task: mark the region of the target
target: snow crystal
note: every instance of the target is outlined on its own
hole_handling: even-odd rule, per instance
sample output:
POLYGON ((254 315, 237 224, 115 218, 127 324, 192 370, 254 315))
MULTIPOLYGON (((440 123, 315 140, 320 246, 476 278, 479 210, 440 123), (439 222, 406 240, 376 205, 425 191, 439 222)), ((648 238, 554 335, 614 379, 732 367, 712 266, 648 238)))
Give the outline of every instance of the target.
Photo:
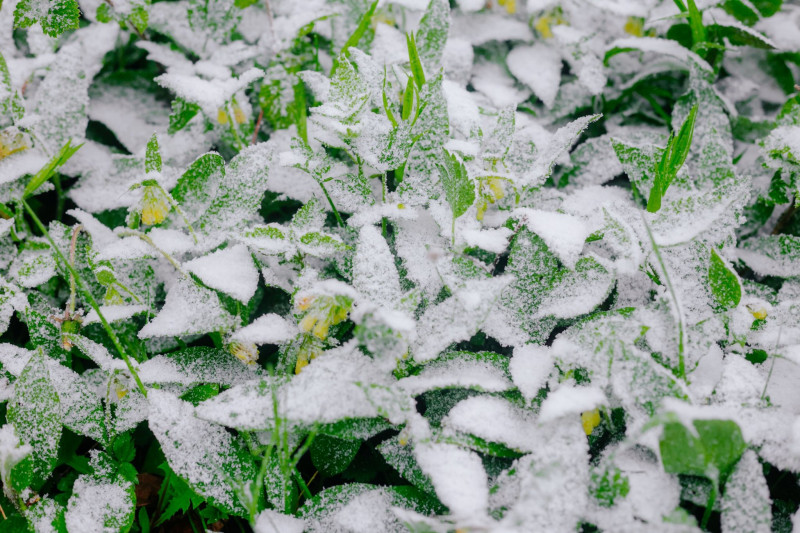
POLYGON ((415 445, 414 454, 420 467, 430 478, 441 502, 448 507, 452 515, 462 518, 485 515, 488 503, 488 479, 480 458, 476 453, 451 444, 439 443, 421 443, 415 445))
POLYGON ((305 522, 301 519, 272 510, 266 509, 257 515, 253 526, 255 533, 304 533, 305 522))
POLYGON ((501 443, 520 451, 531 451, 536 442, 536 428, 530 414, 515 408, 507 401, 501 398, 489 396, 476 396, 461 401, 452 408, 442 422, 442 426, 448 430, 453 430, 476 436, 490 443, 501 443))
POLYGON ((188 271, 198 276, 203 283, 209 287, 225 293, 244 303, 248 303, 255 293, 257 288, 259 276, 258 271, 248 249, 242 245, 234 245, 185 263, 183 267, 188 271))
POLYGON ((522 208, 514 211, 529 229, 541 237, 545 242, 550 250, 569 268, 574 268, 579 256, 583 249, 587 237, 591 234, 591 230, 581 219, 567 214, 522 208))
POLYGON ((289 340, 295 336, 299 331, 296 325, 288 321, 279 315, 272 313, 261 316, 248 325, 236 331, 232 334, 231 339, 237 341, 245 343, 262 344, 280 344, 289 340))
POLYGON ((542 404, 539 419, 540 422, 547 422, 552 421, 564 416, 571 415, 593 410, 600 405, 606 403, 605 395, 600 389, 593 387, 575 387, 563 385, 549 394, 542 404))
POLYGON ((155 337, 188 335, 221 329, 229 329, 236 325, 239 319, 226 311, 223 307, 217 295, 211 291, 198 286, 190 280, 180 278, 168 292, 164 305, 158 315, 154 318, 139 331, 139 338, 144 339, 155 337))
POLYGON ((413 396, 418 395, 425 391, 449 388, 461 388, 479 390, 487 392, 499 392, 510 389, 511 384, 503 372, 494 365, 480 361, 453 359, 439 363, 435 362, 428 365, 417 375, 404 378, 398 381, 398 386, 413 396))
POLYGON ((553 357, 550 348, 533 344, 515 348, 509 364, 509 369, 514 383, 525 398, 529 401, 536 397, 545 384, 550 374, 553 370, 553 357))
POLYGON ((529 87, 540 100, 548 107, 552 107, 560 85, 561 77, 561 57, 557 50, 541 43, 530 46, 517 46, 509 53, 506 59, 510 71, 516 78, 529 87))

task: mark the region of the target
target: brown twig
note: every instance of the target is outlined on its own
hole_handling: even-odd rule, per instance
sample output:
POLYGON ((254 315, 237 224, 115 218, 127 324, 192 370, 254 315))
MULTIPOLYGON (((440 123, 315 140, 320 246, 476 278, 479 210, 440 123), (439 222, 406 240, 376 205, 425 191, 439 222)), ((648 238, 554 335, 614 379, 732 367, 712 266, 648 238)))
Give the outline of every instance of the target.
POLYGON ((1 504, 0 506, 0 514, 2 514, 3 520, 7 520, 7 517, 1 504))
POLYGON ((251 145, 255 144, 257 140, 258 131, 259 131, 261 123, 262 122, 264 113, 263 108, 261 108, 256 122, 253 134, 251 141, 251 145))

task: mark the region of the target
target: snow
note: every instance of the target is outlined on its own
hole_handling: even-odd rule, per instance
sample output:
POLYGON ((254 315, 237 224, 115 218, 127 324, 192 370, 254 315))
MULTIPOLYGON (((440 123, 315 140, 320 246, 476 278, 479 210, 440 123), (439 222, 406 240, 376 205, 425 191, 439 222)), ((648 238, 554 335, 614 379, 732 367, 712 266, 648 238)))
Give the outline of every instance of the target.
POLYGON ((256 319, 247 326, 239 329, 232 334, 231 339, 237 341, 244 343, 251 343, 260 345, 265 344, 280 344, 289 340, 295 336, 299 331, 296 325, 288 321, 279 315, 272 313, 261 316, 256 319))
POLYGON ((207 286, 225 293, 244 303, 248 303, 255 293, 257 288, 259 277, 258 271, 247 247, 240 245, 235 245, 190 261, 183 265, 185 270, 194 274, 207 286))
POLYGON ((517 46, 509 54, 506 59, 509 70, 517 79, 529 87, 540 100, 548 107, 553 106, 561 82, 561 56, 555 49, 541 43, 530 46, 517 46))
POLYGON ((192 281, 180 278, 169 291, 161 311, 147 324, 139 332, 139 338, 146 339, 156 337, 188 335, 219 329, 232 329, 239 320, 225 310, 216 294, 209 290, 198 286, 192 281))
POLYGON ((602 404, 606 403, 605 395, 602 391, 594 387, 575 387, 567 385, 562 386, 550 393, 542 404, 538 420, 541 422, 549 422, 565 416, 578 414, 583 412, 590 411, 602 404))
POLYGON ((429 442, 431 443, 418 443, 414 448, 414 454, 420 467, 430 478, 441 502, 448 507, 450 513, 456 517, 480 517, 486 513, 488 504, 488 479, 480 459, 476 453, 451 444, 429 442))
POLYGON ((523 208, 514 212, 528 228, 544 240, 551 252, 558 256, 561 261, 570 268, 574 268, 579 256, 583 249, 587 237, 591 234, 591 230, 580 218, 567 214, 523 208))
POLYGON ((275 510, 266 509, 257 515, 253 526, 255 533, 304 533, 305 522, 301 519, 274 511, 275 510))
POLYGON ((536 345, 527 345, 515 348, 514 352, 509 364, 509 369, 514 383, 526 399, 530 401, 538 395, 540 389, 544 387, 548 378, 553 370, 553 356, 549 348, 536 345))

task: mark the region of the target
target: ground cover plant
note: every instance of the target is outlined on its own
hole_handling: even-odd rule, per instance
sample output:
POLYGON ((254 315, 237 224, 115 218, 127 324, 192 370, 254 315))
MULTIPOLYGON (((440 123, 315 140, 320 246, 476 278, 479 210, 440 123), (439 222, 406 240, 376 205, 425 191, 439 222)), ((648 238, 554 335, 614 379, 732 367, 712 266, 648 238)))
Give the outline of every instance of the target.
POLYGON ((467 532, 790 531, 800 527, 800 101, 800 4, 778 0, 176 0, 3 0, 0 6, 0 430, 0 531, 467 532))

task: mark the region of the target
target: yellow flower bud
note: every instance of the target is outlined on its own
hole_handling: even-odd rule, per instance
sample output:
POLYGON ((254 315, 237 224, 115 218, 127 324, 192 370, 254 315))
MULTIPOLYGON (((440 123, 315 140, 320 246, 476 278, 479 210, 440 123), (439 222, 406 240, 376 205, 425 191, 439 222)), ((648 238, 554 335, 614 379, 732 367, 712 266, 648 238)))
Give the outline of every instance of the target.
POLYGON ((233 108, 234 114, 234 119, 237 124, 243 124, 247 122, 247 118, 245 114, 241 108, 238 104, 234 104, 233 108))
POLYGON ((515 14, 516 12, 516 0, 498 0, 498 4, 501 6, 505 6, 506 10, 508 14, 515 14))
POLYGON ((636 17, 630 16, 627 20, 624 26, 624 31, 629 34, 638 37, 644 37, 644 19, 640 17, 636 17))
POLYGON ((0 160, 13 154, 30 148, 26 136, 21 132, 15 128, 8 128, 0 132, 0 160))
POLYGON ((599 409, 594 409, 594 410, 581 413, 581 420, 584 431, 587 436, 591 434, 596 427, 600 424, 601 418, 599 409))
POLYGON ((308 310, 310 306, 313 301, 313 297, 307 296, 302 298, 301 298, 296 302, 296 306, 299 310, 304 311, 308 310))
POLYGON ((299 326, 302 331, 307 333, 311 331, 318 319, 316 315, 312 313, 308 313, 301 321, 299 326))
POLYGON ((144 187, 142 202, 141 219, 142 223, 146 225, 154 225, 162 223, 171 209, 169 202, 159 187, 153 185, 149 185, 144 187))
POLYGON ((330 323, 326 320, 319 320, 313 329, 313 334, 321 340, 327 339, 330 323))
POLYGON ((218 108, 217 120, 219 124, 227 124, 228 122, 228 117, 227 113, 224 108, 218 108))
POLYGON ((503 184, 503 180, 498 178, 488 178, 487 184, 493 195, 494 195, 494 199, 499 200, 505 197, 505 192, 503 184))
POLYGON ((244 343, 237 341, 233 341, 227 346, 230 353, 243 362, 248 365, 252 365, 256 363, 258 358, 258 349, 256 345, 252 343, 244 343))
POLYGON ((488 208, 488 204, 484 199, 478 206, 477 210, 476 219, 481 222, 484 218, 484 214, 488 208))
POLYGON ((764 307, 760 307, 756 308, 755 306, 748 305, 747 307, 750 312, 755 319, 760 320, 764 320, 768 316, 768 312, 764 307))

